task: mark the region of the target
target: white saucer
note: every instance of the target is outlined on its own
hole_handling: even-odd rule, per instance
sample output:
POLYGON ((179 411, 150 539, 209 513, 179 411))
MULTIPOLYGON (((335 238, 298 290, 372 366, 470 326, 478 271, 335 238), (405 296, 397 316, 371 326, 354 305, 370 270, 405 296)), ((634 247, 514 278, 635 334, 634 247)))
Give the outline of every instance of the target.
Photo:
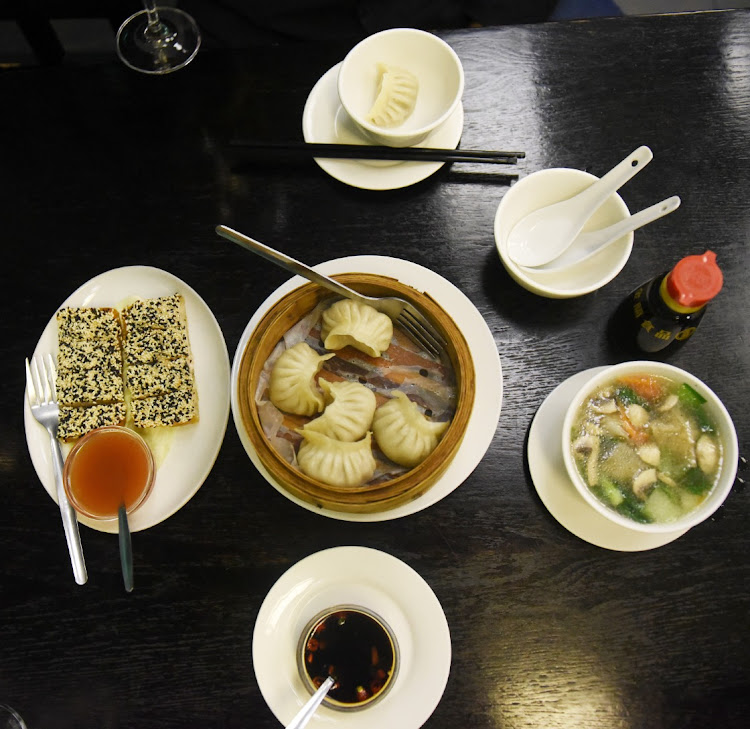
MULTIPOLYGON (((128 517, 130 530, 134 532, 149 528, 169 517, 187 503, 199 489, 213 467, 223 440, 229 416, 229 359, 226 344, 218 323, 205 301, 187 284, 167 271, 147 266, 130 266, 107 271, 84 283, 57 308, 68 306, 116 306, 125 299, 136 296, 146 298, 181 293, 185 302, 189 337, 194 358, 194 367, 200 417, 197 423, 178 427, 170 435, 168 450, 158 462, 153 491, 141 507, 128 517)), ((24 397, 24 414, 26 438, 33 465, 40 480, 51 497, 56 501, 55 480, 47 432, 31 415, 28 398, 24 397)), ((35 348, 34 356, 50 353, 55 356, 57 352, 57 325, 55 312, 46 326, 35 348)), ((78 521, 98 531, 113 533, 118 531, 118 520, 96 520, 78 514, 78 521)))
POLYGON ((473 304, 459 289, 436 273, 415 263, 390 257, 376 256, 353 256, 321 263, 313 268, 328 275, 350 272, 363 272, 396 277, 403 283, 428 294, 447 312, 464 334, 473 359, 477 397, 461 444, 450 464, 432 487, 419 497, 393 509, 375 513, 357 513, 341 512, 317 507, 293 495, 273 478, 261 462, 239 415, 238 396, 238 375, 243 353, 257 324, 271 307, 288 293, 306 283, 306 279, 296 276, 274 291, 258 308, 242 334, 234 358, 231 377, 231 395, 234 420, 240 439, 252 462, 265 479, 285 497, 310 511, 341 520, 370 522, 394 519, 415 513, 441 500, 465 481, 480 462, 490 445, 496 431, 501 409, 503 385, 500 359, 493 336, 482 316, 473 304))
POLYGON ((361 711, 339 712, 324 706, 319 708, 309 723, 311 727, 346 727, 350 729, 379 729, 386 727, 417 729, 428 719, 441 699, 450 672, 451 654, 450 632, 442 607, 431 588, 417 572, 393 556, 374 549, 348 546, 329 549, 311 555, 291 567, 272 587, 260 608, 253 633, 253 662, 256 679, 264 699, 278 720, 286 726, 310 696, 299 676, 296 660, 297 642, 308 621, 324 609, 343 604, 351 604, 369 608, 383 618, 394 632, 400 650, 400 667, 393 686, 382 700, 361 711))
MULTIPOLYGON (((303 111, 302 128, 305 141, 319 143, 371 144, 357 130, 340 103, 337 85, 340 62, 321 77, 310 92, 303 111)), ((346 184, 363 189, 376 190, 396 189, 412 185, 425 179, 443 166, 443 162, 420 162, 372 161, 341 159, 315 158, 318 165, 332 177, 346 184)), ((463 107, 460 103, 455 111, 443 125, 417 146, 450 149, 455 149, 460 141, 464 119, 463 107)))
POLYGON ((530 429, 528 441, 528 456, 530 473, 537 492, 544 505, 558 522, 576 536, 596 546, 617 551, 644 551, 665 545, 675 540, 688 530, 664 533, 646 533, 628 529, 610 521, 596 511, 583 499, 567 476, 562 454, 561 429, 566 409, 576 392, 594 375, 605 368, 597 367, 576 374, 558 385, 548 396, 537 411, 530 429))

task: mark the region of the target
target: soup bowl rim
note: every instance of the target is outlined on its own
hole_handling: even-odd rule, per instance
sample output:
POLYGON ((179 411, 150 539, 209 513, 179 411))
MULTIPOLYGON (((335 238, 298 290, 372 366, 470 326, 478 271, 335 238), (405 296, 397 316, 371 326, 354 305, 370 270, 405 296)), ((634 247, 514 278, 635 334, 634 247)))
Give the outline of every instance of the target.
POLYGON ((722 504, 730 492, 736 476, 739 452, 736 430, 730 415, 720 398, 701 380, 686 370, 665 362, 642 360, 634 360, 611 365, 593 375, 574 395, 565 413, 561 436, 563 458, 568 476, 586 503, 609 520, 630 530, 651 533, 666 533, 688 530, 710 517, 722 504), (578 471, 571 449, 571 432, 573 422, 582 404, 595 388, 618 376, 638 372, 644 372, 680 380, 690 385, 710 403, 711 415, 717 420, 723 451, 722 465, 718 480, 704 501, 694 509, 675 521, 658 523, 639 523, 619 514, 598 499, 591 491, 578 471))

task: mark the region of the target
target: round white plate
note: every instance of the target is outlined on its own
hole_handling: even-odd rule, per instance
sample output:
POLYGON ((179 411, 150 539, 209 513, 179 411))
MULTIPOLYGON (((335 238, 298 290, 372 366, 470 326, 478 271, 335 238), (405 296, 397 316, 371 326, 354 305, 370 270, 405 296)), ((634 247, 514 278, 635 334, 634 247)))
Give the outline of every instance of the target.
POLYGON ((334 548, 315 553, 300 561, 283 574, 271 589, 260 608, 253 634, 253 660, 256 679, 264 699, 278 720, 286 726, 310 696, 299 675, 296 660, 297 643, 308 621, 327 608, 343 604, 351 604, 369 608, 383 618, 394 632, 400 650, 400 668, 392 687, 382 700, 361 711, 340 712, 324 706, 319 707, 308 726, 346 727, 350 729, 381 729, 386 726, 401 729, 417 729, 429 718, 442 696, 450 672, 451 654, 450 632, 442 607, 431 588, 417 572, 394 556, 369 548, 348 546, 334 548))
POLYGON ((472 355, 475 371, 475 401, 463 441, 448 467, 435 484, 421 496, 405 504, 386 511, 374 513, 351 513, 319 508, 291 494, 273 478, 260 461, 239 414, 238 397, 238 374, 243 352, 255 328, 267 311, 287 293, 305 284, 307 280, 297 276, 289 280, 269 296, 254 314, 241 336, 235 355, 232 368, 232 407, 235 425, 242 443, 252 462, 268 482, 287 498, 309 510, 333 518, 350 521, 385 521, 413 514, 437 502, 452 492, 471 474, 486 452, 494 436, 500 415, 503 385, 500 359, 493 336, 481 314, 461 291, 436 273, 417 264, 396 258, 377 256, 352 256, 321 263, 313 268, 324 274, 331 275, 350 272, 362 272, 396 277, 403 283, 428 294, 445 310, 464 334, 472 355))
MULTIPOLYGON (((302 128, 305 141, 311 143, 372 144, 358 131, 340 103, 337 86, 339 63, 324 74, 310 92, 303 111, 302 128)), ((443 166, 443 162, 411 162, 315 158, 318 165, 331 176, 344 183, 359 188, 373 190, 385 190, 402 188, 424 180, 443 166)), ((464 119, 463 107, 460 102, 456 110, 442 126, 416 146, 455 149, 460 141, 464 119)))
MULTIPOLYGON (((115 306, 130 297, 148 298, 180 293, 184 298, 198 394, 199 419, 197 423, 174 428, 169 441, 169 450, 158 466, 153 491, 141 507, 128 517, 131 532, 146 529, 168 518, 192 498, 207 477, 215 461, 224 438, 229 415, 229 359, 226 344, 218 323, 206 303, 190 286, 171 274, 156 268, 144 266, 132 266, 111 270, 95 277, 76 290, 59 306, 115 306)), ((51 497, 56 501, 55 482, 47 432, 33 417, 26 396, 24 402, 24 418, 27 443, 34 467, 40 480, 51 497)), ((34 355, 57 354, 57 332, 56 317, 54 313, 37 343, 34 355)), ((101 521, 78 515, 79 522, 99 531, 114 533, 118 531, 117 519, 101 521)))
POLYGON ((536 413, 530 429, 528 441, 528 458, 531 477, 537 492, 544 505, 558 522, 576 536, 596 546, 617 551, 644 551, 665 545, 677 539, 688 530, 664 533, 646 533, 628 529, 612 522, 592 508, 577 491, 567 475, 562 453, 562 426, 566 410, 573 397, 583 385, 605 367, 597 367, 577 373, 560 384, 549 394, 536 413))

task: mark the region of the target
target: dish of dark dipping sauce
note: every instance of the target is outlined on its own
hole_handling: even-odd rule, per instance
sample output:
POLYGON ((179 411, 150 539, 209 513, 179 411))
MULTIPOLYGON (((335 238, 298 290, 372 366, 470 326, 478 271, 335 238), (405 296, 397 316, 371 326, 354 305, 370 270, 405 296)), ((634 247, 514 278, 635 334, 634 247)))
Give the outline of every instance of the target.
POLYGON ((392 683, 397 667, 397 644, 391 631, 381 619, 366 609, 347 606, 343 608, 335 608, 317 616, 308 625, 303 634, 298 654, 302 660, 304 675, 308 681, 308 687, 313 691, 322 684, 329 675, 336 681, 323 702, 332 708, 351 709, 362 708, 383 696, 392 683))

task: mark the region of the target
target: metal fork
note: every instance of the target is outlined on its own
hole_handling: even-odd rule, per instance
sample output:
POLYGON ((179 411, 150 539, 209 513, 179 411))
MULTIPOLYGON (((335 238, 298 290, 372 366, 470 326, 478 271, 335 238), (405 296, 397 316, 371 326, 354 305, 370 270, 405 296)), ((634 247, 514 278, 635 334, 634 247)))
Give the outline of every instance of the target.
POLYGON ((55 368, 52 356, 47 354, 48 364, 46 365, 43 357, 35 357, 30 366, 28 358, 25 360, 27 383, 27 394, 32 415, 48 431, 56 486, 56 492, 75 579, 79 585, 87 582, 87 572, 84 560, 76 516, 63 487, 63 461, 61 449, 57 436, 59 421, 59 407, 57 401, 55 387, 55 368))
POLYGON ((217 234, 288 270, 320 285, 342 296, 368 305, 390 317, 394 323, 401 327, 410 338, 427 352, 440 359, 448 346, 443 337, 418 309, 405 300, 395 297, 372 297, 361 294, 320 273, 296 260, 224 225, 218 225, 216 229, 217 234))

